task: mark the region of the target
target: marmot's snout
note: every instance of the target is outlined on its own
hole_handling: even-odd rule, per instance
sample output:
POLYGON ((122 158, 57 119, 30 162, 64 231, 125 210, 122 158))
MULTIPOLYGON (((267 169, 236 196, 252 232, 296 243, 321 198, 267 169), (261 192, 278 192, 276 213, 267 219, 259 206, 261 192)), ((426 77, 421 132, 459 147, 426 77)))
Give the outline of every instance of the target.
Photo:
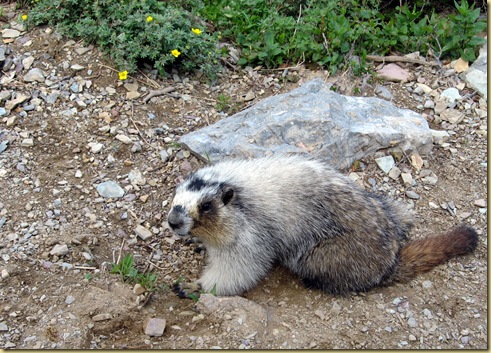
POLYGON ((190 222, 189 218, 184 208, 179 205, 175 205, 171 210, 168 215, 168 219, 167 220, 170 227, 176 234, 180 236, 184 236, 188 235, 190 222))

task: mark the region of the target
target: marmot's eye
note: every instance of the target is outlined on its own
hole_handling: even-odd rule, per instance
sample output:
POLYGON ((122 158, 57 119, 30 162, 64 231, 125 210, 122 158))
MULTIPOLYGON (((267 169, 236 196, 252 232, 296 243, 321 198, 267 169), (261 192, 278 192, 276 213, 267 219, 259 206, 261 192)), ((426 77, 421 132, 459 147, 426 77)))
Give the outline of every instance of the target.
POLYGON ((210 211, 212 208, 212 202, 205 202, 207 203, 203 203, 200 208, 201 211, 204 212, 210 211))

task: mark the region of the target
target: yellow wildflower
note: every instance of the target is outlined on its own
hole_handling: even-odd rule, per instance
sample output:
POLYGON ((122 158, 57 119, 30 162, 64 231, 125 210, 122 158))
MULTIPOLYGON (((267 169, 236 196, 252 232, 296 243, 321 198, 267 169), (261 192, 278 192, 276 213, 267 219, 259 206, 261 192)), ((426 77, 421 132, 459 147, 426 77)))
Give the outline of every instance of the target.
POLYGON ((180 52, 176 49, 175 49, 171 51, 171 54, 177 58, 181 53, 182 52, 180 52))
POLYGON ((149 22, 153 21, 153 17, 152 16, 148 16, 146 19, 147 22, 149 22))
POLYGON ((202 32, 203 31, 198 28, 191 28, 192 32, 197 35, 200 35, 202 32))
POLYGON ((24 20, 24 21, 28 19, 28 15, 24 14, 21 16, 22 20, 24 20))
POLYGON ((125 69, 125 71, 122 71, 118 73, 119 79, 122 80, 126 80, 128 75, 128 73, 125 69))

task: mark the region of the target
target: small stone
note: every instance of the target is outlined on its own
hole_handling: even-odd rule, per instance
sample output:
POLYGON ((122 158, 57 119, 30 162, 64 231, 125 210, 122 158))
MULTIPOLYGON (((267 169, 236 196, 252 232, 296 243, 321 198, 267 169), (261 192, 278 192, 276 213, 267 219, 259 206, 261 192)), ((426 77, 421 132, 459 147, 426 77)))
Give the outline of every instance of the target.
POLYGON ((406 193, 405 193, 408 198, 413 199, 420 199, 420 195, 413 191, 409 190, 407 190, 406 193))
POLYGON ((417 88, 420 88, 425 94, 429 94, 433 89, 425 84, 421 83, 416 83, 417 88))
POLYGON ((430 310, 429 309, 425 309, 424 308, 423 313, 428 319, 432 319, 433 317, 433 316, 430 310))
POLYGON ((392 156, 386 156, 382 157, 375 159, 375 161, 381 170, 384 171, 385 174, 388 174, 392 168, 395 164, 395 162, 392 156))
POLYGON ((12 116, 8 118, 7 117, 6 126, 6 127, 10 127, 14 125, 15 125, 17 118, 17 116, 12 116))
POLYGON ((143 240, 150 239, 148 238, 152 237, 152 232, 143 226, 138 224, 134 231, 137 235, 138 236, 143 240))
POLYGON ((94 142, 90 142, 89 144, 88 142, 88 147, 89 147, 92 153, 97 153, 101 151, 104 146, 102 143, 94 142))
POLYGON ((107 181, 97 185, 96 189, 100 196, 107 198, 116 198, 123 197, 125 193, 124 189, 119 186, 116 182, 112 181, 107 181))
POLYGON ((403 179, 404 185, 410 186, 411 184, 412 186, 413 180, 412 175, 410 173, 406 173, 405 172, 401 173, 401 178, 403 179))
POLYGON ((2 269, 1 274, 1 278, 4 279, 8 278, 10 276, 9 272, 5 269, 2 269))
POLYGON ((433 138, 433 142, 437 144, 440 144, 445 141, 450 137, 449 133, 446 131, 435 130, 431 130, 431 133, 433 138))
POLYGON ((52 249, 50 252, 51 255, 62 256, 67 254, 69 250, 67 245, 65 244, 56 244, 52 249))
POLYGON ((31 147, 35 144, 34 143, 33 139, 29 138, 25 139, 23 139, 22 143, 21 141, 21 146, 24 147, 31 147))
POLYGON ((432 283, 432 282, 428 280, 424 280, 422 284, 423 288, 427 289, 431 288, 433 284, 432 283))
POLYGON ((38 68, 33 68, 26 73, 23 78, 25 82, 37 82, 44 83, 45 81, 45 76, 42 70, 38 68))
POLYGON ((447 121, 452 124, 457 124, 461 122, 464 118, 465 114, 459 110, 447 108, 449 109, 446 109, 440 113, 440 118, 447 121))
POLYGON ((405 82, 409 81, 411 75, 410 75, 409 71, 406 70, 399 66, 399 65, 391 63, 385 66, 381 69, 377 71, 377 73, 379 77, 388 81, 397 82, 405 82))
POLYGON ((80 170, 77 170, 75 174, 75 177, 78 178, 82 178, 83 174, 80 170))
POLYGON ((7 341, 4 346, 4 348, 11 349, 11 348, 15 348, 16 346, 16 344, 9 341, 7 341))
POLYGON ((128 136, 121 134, 119 134, 115 136, 116 139, 125 144, 131 144, 134 142, 128 136))
POLYGON ((91 50, 90 48, 80 47, 82 48, 77 48, 74 50, 77 54, 82 55, 86 53, 91 50))
POLYGON ((75 298, 72 296, 70 295, 66 297, 65 302, 68 306, 69 305, 75 302, 75 298))
POLYGON ((407 322, 409 327, 410 327, 414 328, 418 326, 416 320, 412 317, 410 317, 407 322))
POLYGON ((141 96, 141 94, 139 92, 135 91, 129 91, 131 92, 127 92, 126 97, 126 99, 130 100, 135 99, 141 96))
POLYGON ((377 85, 375 92, 379 97, 388 101, 390 101, 393 99, 393 95, 386 87, 381 85, 377 85))
POLYGON ((8 331, 8 326, 3 322, 1 322, 0 325, 0 332, 4 332, 8 331))
POLYGON ((30 96, 23 95, 19 93, 16 96, 16 98, 9 101, 5 103, 5 109, 10 110, 14 109, 18 105, 30 98, 30 96))
POLYGON ((481 208, 487 207, 487 203, 485 199, 478 199, 474 201, 474 205, 478 207, 483 207, 481 208))
POLYGON ((454 64, 452 66, 457 73, 460 73, 467 70, 469 68, 469 64, 468 61, 464 60, 461 58, 458 59, 450 64, 454 64))
POLYGON ((30 57, 27 57, 22 60, 22 64, 24 68, 24 69, 29 70, 31 66, 34 61, 34 57, 32 56, 28 56, 30 57))
POLYGON ((413 154, 410 156, 411 164, 411 165, 419 171, 422 167, 424 162, 423 161, 423 160, 419 154, 413 154))
POLYGON ((394 180, 397 180, 401 174, 401 170, 396 166, 395 166, 393 167, 392 167, 388 175, 388 176, 394 180))
POLYGON ((133 289, 133 293, 137 295, 140 295, 146 292, 146 288, 141 285, 137 283, 137 285, 136 283, 133 289))
POLYGON ((458 100, 462 99, 457 88, 453 87, 452 87, 443 91, 440 96, 446 98, 448 101, 453 102, 456 100, 458 100))
POLYGON ((166 320, 164 319, 156 318, 152 318, 150 319, 149 319, 145 327, 145 335, 157 337, 163 335, 165 328, 166 324, 166 320))
POLYGON ((77 64, 73 64, 75 65, 71 65, 70 68, 76 71, 80 71, 85 69, 85 67, 81 65, 77 64))
POLYGON ((167 162, 170 157, 169 153, 165 150, 161 150, 159 153, 161 159, 163 163, 167 162))
POLYGON ((128 92, 137 91, 138 91, 138 84, 130 83, 126 83, 125 82, 124 87, 128 92))
POLYGON ((112 319, 112 315, 108 313, 102 313, 104 314, 99 314, 92 317, 92 320, 96 322, 101 321, 109 320, 112 319))
POLYGON ((2 30, 2 37, 5 38, 16 38, 20 36, 20 31, 13 29, 7 28, 9 29, 6 29, 2 30))
POLYGON ((146 180, 143 176, 142 172, 140 170, 134 169, 135 170, 131 170, 128 175, 128 178, 131 184, 141 185, 145 185, 146 184, 146 180))

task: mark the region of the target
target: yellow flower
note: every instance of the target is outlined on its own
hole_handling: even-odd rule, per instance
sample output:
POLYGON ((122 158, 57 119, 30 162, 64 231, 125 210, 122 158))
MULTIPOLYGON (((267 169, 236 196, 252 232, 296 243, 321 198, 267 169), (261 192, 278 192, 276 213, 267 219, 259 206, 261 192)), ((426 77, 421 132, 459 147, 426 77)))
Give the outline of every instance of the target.
POLYGON ((191 28, 192 32, 197 35, 199 35, 203 32, 198 28, 191 28))
POLYGON ((182 52, 180 52, 176 49, 175 49, 171 51, 171 54, 177 58, 181 53, 182 52))
POLYGON ((24 20, 24 21, 28 19, 28 15, 24 14, 21 16, 22 20, 24 20))
POLYGON ((118 73, 119 79, 122 80, 126 80, 128 75, 128 73, 125 69, 125 71, 122 71, 118 73))
POLYGON ((147 22, 149 22, 153 21, 153 17, 152 16, 148 16, 146 19, 147 22))

